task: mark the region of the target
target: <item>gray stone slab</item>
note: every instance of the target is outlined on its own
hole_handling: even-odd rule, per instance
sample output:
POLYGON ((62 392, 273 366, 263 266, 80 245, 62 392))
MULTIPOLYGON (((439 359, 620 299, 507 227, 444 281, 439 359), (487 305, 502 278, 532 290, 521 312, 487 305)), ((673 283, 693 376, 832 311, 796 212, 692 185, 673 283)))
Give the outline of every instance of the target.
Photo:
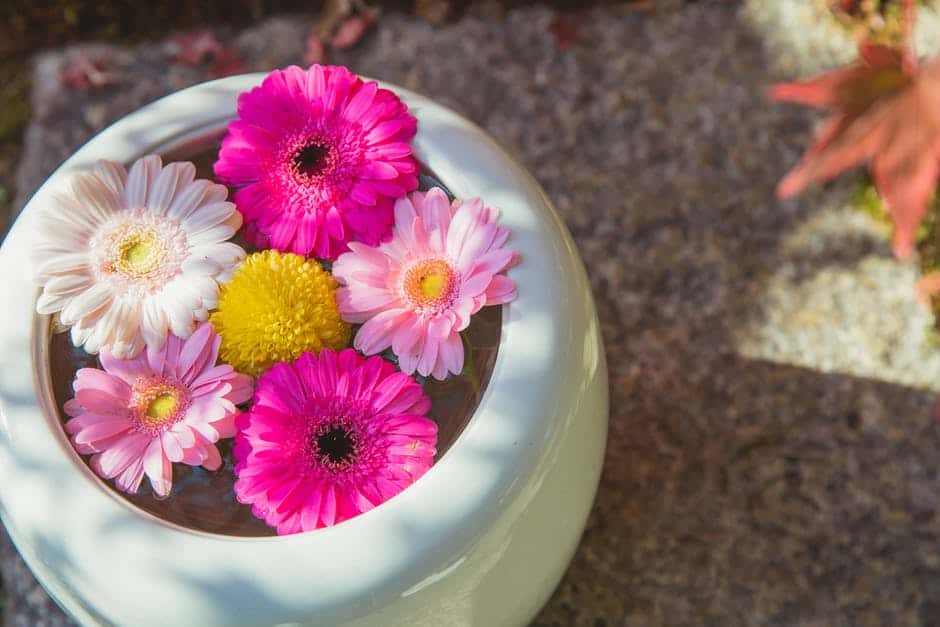
MULTIPOLYGON (((536 626, 669 625, 914 625, 940 622, 939 431, 932 419, 935 356, 923 350, 925 311, 909 300, 913 269, 893 262, 885 235, 845 210, 848 185, 838 185, 785 204, 772 199, 773 184, 797 157, 812 128, 812 115, 765 100, 767 59, 728 3, 700 2, 651 15, 600 7, 586 16, 579 44, 566 53, 556 49, 549 33, 550 11, 534 7, 499 16, 472 12, 455 24, 438 29, 404 16, 385 16, 361 46, 332 59, 361 73, 398 83, 450 105, 487 129, 531 170, 553 199, 578 242, 595 290, 610 368, 610 441, 600 491, 579 551, 559 588, 535 622, 536 626)), ((102 93, 73 93, 40 79, 20 177, 23 197, 92 132, 146 101, 201 78, 195 69, 165 67, 149 45, 118 52, 127 64, 127 80, 102 93)), ((8 625, 62 624, 8 546, 2 557, 8 625)), ((239 37, 239 46, 262 67, 294 60, 300 53, 304 20, 271 21, 239 37)), ((50 76, 63 51, 42 58, 36 76, 50 76)))

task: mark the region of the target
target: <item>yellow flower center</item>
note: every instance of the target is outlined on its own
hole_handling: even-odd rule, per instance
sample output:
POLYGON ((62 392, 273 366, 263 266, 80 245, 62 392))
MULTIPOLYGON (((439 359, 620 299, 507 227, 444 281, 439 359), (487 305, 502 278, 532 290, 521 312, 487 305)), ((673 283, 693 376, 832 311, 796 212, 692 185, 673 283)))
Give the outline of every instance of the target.
POLYGON ((180 390, 170 383, 160 379, 154 380, 140 381, 135 387, 135 401, 136 413, 141 426, 150 429, 156 429, 167 426, 173 423, 182 415, 186 402, 180 390))
POLYGON ((438 259, 420 261, 408 269, 405 273, 403 284, 403 291, 411 302, 418 306, 432 306, 445 303, 450 300, 455 290, 455 272, 445 260, 438 259))
POLYGON ((448 285, 448 277, 439 273, 431 273, 424 277, 420 283, 422 292, 425 298, 430 299, 437 299, 448 285))
POLYGON ((291 362, 305 352, 317 352, 324 348, 340 349, 348 345, 351 331, 350 325, 342 320, 336 302, 337 282, 318 263, 295 254, 268 250, 249 255, 234 274, 230 282, 221 287, 218 307, 210 319, 221 339, 220 355, 223 361, 233 366, 236 370, 256 375, 276 362, 291 362))
POLYGON ((160 242, 157 234, 151 230, 141 229, 131 229, 118 240, 114 246, 110 263, 111 271, 125 276, 131 279, 143 279, 158 271, 163 264, 167 256, 167 252, 160 242))
POLYGON ((120 264, 125 267, 121 269, 134 273, 139 272, 152 266, 154 261, 154 243, 152 239, 135 234, 125 239, 120 246, 120 264))
POLYGON ((146 411, 146 416, 157 419, 164 419, 170 415, 179 405, 179 401, 176 395, 171 392, 166 392, 159 395, 150 402, 146 411))
POLYGON ((189 245, 186 233, 177 221, 144 208, 136 208, 118 213, 99 227, 89 242, 93 268, 97 279, 109 285, 115 293, 120 293, 139 298, 161 291, 173 277, 180 273, 182 264, 189 255, 189 245))

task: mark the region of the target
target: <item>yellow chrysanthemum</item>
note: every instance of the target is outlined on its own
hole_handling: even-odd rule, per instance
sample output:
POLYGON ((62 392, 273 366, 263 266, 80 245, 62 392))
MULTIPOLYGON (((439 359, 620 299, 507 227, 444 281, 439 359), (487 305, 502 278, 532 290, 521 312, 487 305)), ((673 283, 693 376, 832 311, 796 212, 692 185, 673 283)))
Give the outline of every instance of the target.
POLYGON ((249 255, 235 272, 230 282, 221 287, 218 308, 210 319, 221 339, 220 357, 239 371, 256 375, 277 362, 291 362, 306 351, 316 352, 324 348, 339 349, 348 346, 351 330, 349 324, 343 321, 338 310, 335 296, 337 284, 334 278, 317 263, 295 254, 268 250, 249 255))

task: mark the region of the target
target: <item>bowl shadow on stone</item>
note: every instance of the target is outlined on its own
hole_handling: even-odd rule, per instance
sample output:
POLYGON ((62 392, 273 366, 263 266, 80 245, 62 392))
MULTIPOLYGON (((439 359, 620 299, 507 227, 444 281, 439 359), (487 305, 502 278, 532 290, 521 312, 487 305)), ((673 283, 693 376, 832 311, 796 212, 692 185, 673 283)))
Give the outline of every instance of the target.
MULTIPOLYGON (((847 203, 851 186, 838 183, 788 203, 773 200, 773 186, 796 159, 812 128, 812 115, 763 100, 765 85, 746 67, 766 67, 758 42, 748 35, 737 36, 735 62, 724 68, 725 88, 753 94, 740 104, 718 100, 722 88, 709 91, 702 106, 724 114, 734 130, 708 130, 701 119, 693 132, 733 134, 727 153, 698 155, 675 143, 642 175, 624 174, 615 183, 542 180, 550 196, 574 199, 560 208, 585 259, 597 304, 610 372, 610 435, 601 486, 578 553, 560 587, 533 625, 794 624, 803 621, 856 624, 871 620, 865 608, 881 608, 895 622, 926 622, 940 607, 936 553, 936 512, 940 499, 940 438, 930 415, 935 392, 870 376, 825 371, 826 352, 840 350, 833 341, 797 365, 740 351, 740 334, 764 320, 768 287, 787 263, 795 267, 788 281, 795 287, 825 271, 860 269, 871 256, 893 263, 887 238, 861 235, 828 239, 797 264, 789 254, 787 237, 821 214, 847 203), (757 137, 770 143, 746 169, 731 166, 730 156, 745 150, 757 137), (777 107, 783 111, 757 122, 755 112, 777 107)), ((664 78, 680 101, 696 87, 667 66, 664 78)), ((800 333, 798 325, 780 333, 800 333)), ((540 163, 529 164, 538 177, 540 163)))

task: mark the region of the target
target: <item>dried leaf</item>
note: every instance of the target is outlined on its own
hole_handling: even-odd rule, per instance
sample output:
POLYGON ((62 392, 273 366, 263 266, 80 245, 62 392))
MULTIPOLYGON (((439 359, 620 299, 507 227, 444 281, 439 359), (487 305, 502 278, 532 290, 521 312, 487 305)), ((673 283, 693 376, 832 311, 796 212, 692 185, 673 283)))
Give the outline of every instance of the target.
POLYGON ((916 286, 917 298, 922 302, 929 305, 934 297, 940 294, 940 271, 934 271, 923 275, 918 280, 916 286))
POLYGON ((322 40, 317 33, 313 31, 308 34, 305 43, 305 51, 303 57, 303 61, 306 65, 321 64, 326 63, 328 58, 325 46, 322 40))
POLYGON ((452 12, 453 8, 452 3, 448 0, 415 0, 414 7, 414 12, 417 17, 426 21, 433 25, 438 26, 445 24, 452 12))
POLYGON ((177 36, 171 39, 168 46, 168 53, 171 60, 185 65, 196 66, 209 63, 208 74, 213 77, 221 77, 239 73, 246 71, 247 67, 237 54, 231 49, 223 45, 209 29, 197 29, 177 36))
POLYGON ((363 14, 355 14, 346 18, 341 22, 330 40, 331 47, 339 50, 350 48, 356 45, 374 24, 375 20, 371 15, 363 14))
POLYGON ((651 13, 656 11, 656 5, 655 0, 630 0, 620 6, 620 13, 642 12, 651 13))
POLYGON ((917 68, 906 51, 862 44, 860 61, 852 65, 803 82, 780 84, 771 88, 771 96, 778 100, 796 102, 830 110, 830 116, 821 127, 812 145, 800 161, 779 183, 777 193, 782 199, 801 193, 811 182, 828 180, 850 168, 867 162, 877 190, 885 201, 894 223, 894 252, 899 259, 906 259, 912 253, 917 229, 936 187, 940 162, 940 57, 917 68))
POLYGON ((318 36, 322 42, 329 40, 330 36, 347 17, 353 14, 353 6, 351 0, 326 0, 322 9, 312 28, 311 34, 318 36))
POLYGON ((582 20, 580 15, 569 13, 556 13, 553 18, 550 24, 549 29, 554 36, 556 47, 560 50, 564 51, 570 49, 576 42, 578 38, 578 33, 582 20))
POLYGON ((218 78, 243 73, 248 70, 246 64, 230 48, 223 48, 216 53, 213 61, 209 68, 208 72, 211 77, 218 78))
POLYGON ((70 88, 82 91, 87 91, 115 84, 120 78, 120 73, 113 68, 113 60, 110 54, 105 52, 99 53, 80 52, 69 56, 60 73, 60 77, 63 83, 70 88))
POLYGON ((198 29, 176 36, 170 40, 170 57, 176 62, 192 66, 199 65, 213 58, 224 47, 209 29, 198 29))

